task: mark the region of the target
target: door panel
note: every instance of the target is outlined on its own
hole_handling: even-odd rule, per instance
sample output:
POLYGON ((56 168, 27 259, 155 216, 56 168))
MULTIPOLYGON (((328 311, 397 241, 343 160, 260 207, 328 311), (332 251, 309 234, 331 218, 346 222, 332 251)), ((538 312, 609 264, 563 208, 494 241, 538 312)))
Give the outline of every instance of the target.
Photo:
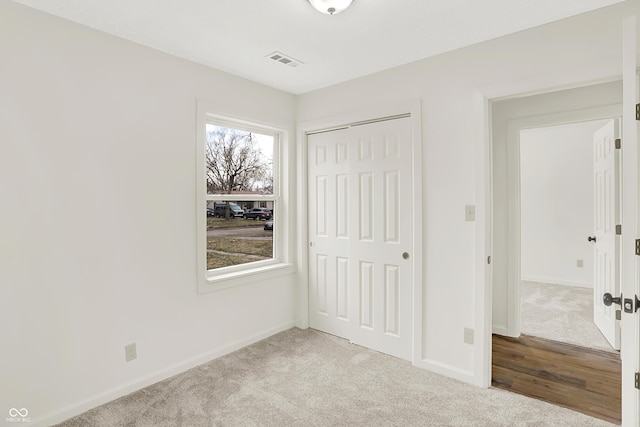
POLYGON ((409 253, 413 243, 412 221, 413 203, 411 195, 411 140, 410 119, 404 118, 363 125, 309 136, 309 179, 310 291, 309 295, 310 325, 314 328, 349 339, 353 342, 373 349, 407 359, 411 358, 412 271, 413 263, 409 253))
POLYGON ((311 327, 339 336, 348 338, 349 323, 353 315, 349 285, 352 266, 349 256, 349 249, 351 201, 351 180, 348 163, 349 157, 347 135, 339 131, 308 136, 308 157, 309 181, 308 197, 310 246, 309 251, 309 318, 311 327))
POLYGON ((595 265, 594 280, 594 322, 614 349, 620 349, 620 321, 616 319, 616 310, 620 310, 620 306, 615 304, 606 307, 603 301, 603 295, 608 292, 614 297, 620 297, 620 237, 616 235, 616 224, 620 224, 620 198, 619 151, 615 147, 615 141, 619 136, 619 119, 609 122, 594 134, 593 146, 594 150, 594 211, 595 215, 594 222, 595 233, 594 254, 595 265))

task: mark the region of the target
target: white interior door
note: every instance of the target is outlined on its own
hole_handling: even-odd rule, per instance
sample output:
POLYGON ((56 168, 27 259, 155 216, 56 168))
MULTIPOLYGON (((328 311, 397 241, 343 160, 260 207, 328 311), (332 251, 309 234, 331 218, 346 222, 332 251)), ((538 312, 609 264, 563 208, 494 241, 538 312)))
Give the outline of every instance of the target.
POLYGON ((349 127, 345 129, 308 135, 309 199, 309 319, 311 327, 349 339, 354 343, 405 359, 411 360, 412 273, 413 263, 410 251, 413 245, 412 154, 411 128, 409 117, 349 127))
POLYGON ((619 137, 620 121, 616 119, 609 122, 595 133, 593 142, 594 154, 594 189, 595 213, 594 236, 588 237, 594 244, 595 265, 594 280, 594 322, 614 349, 620 349, 620 324, 619 315, 620 305, 613 303, 605 304, 603 298, 606 293, 614 298, 620 298, 620 237, 616 233, 616 225, 620 223, 621 202, 620 197, 620 177, 619 173, 620 163, 620 150, 615 149, 615 142, 619 137))
MULTIPOLYGON (((622 44, 623 105, 622 158, 622 217, 623 223, 622 248, 622 290, 625 299, 629 298, 633 301, 636 295, 640 295, 639 277, 640 257, 635 255, 635 241, 640 235, 640 201, 638 188, 640 163, 638 134, 640 125, 635 116, 636 105, 640 100, 638 77, 637 73, 639 62, 637 54, 638 38, 636 17, 632 15, 623 19, 622 44)), ((622 392, 622 426, 640 426, 640 392, 635 385, 635 374, 640 371, 640 317, 636 311, 623 311, 621 328, 622 392)))

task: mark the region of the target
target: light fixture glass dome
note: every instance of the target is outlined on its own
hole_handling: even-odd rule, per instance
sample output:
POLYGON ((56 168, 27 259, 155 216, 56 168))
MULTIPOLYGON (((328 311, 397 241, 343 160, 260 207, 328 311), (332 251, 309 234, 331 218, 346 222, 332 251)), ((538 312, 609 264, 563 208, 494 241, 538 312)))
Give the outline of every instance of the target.
POLYGON ((315 9, 323 13, 333 15, 341 12, 348 8, 354 0, 308 0, 315 9))

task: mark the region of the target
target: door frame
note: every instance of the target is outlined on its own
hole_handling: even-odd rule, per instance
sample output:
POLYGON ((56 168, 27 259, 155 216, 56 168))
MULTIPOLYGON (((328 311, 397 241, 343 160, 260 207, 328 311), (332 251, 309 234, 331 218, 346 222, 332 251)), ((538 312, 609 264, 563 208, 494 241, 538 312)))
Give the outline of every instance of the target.
POLYGON ((519 337, 521 332, 520 317, 520 293, 521 259, 521 219, 520 204, 521 200, 520 183, 520 131, 528 129, 596 120, 617 118, 622 116, 622 104, 617 104, 584 109, 573 110, 543 115, 531 116, 515 119, 508 121, 506 146, 507 150, 507 198, 508 202, 507 241, 507 297, 508 314, 506 327, 493 327, 493 332, 502 335, 513 337, 519 337))
POLYGON ((412 343, 411 362, 415 365, 421 360, 422 346, 423 253, 422 249, 423 221, 422 130, 422 108, 420 99, 408 102, 381 106, 359 111, 346 112, 321 119, 297 123, 297 177, 298 193, 297 208, 297 241, 298 249, 297 262, 298 266, 296 296, 296 325, 301 328, 309 328, 309 269, 308 198, 308 148, 307 133, 340 129, 355 123, 361 123, 410 113, 410 120, 412 143, 412 191, 413 203, 412 221, 414 237, 412 244, 413 261, 412 280, 412 294, 411 339, 412 343))

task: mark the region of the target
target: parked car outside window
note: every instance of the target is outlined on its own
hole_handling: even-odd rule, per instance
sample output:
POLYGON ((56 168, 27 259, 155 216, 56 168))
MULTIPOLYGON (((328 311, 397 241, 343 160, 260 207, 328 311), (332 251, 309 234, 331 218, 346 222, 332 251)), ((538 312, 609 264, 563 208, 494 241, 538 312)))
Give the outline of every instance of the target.
MULTIPOLYGON (((237 204, 233 203, 229 203, 229 217, 243 217, 244 212, 237 204)), ((215 216, 220 217, 224 217, 227 213, 227 204, 223 202, 221 203, 215 203, 215 216)))
POLYGON ((267 220, 271 219, 271 212, 266 208, 254 208, 249 211, 244 213, 244 218, 246 219, 263 220, 267 220))

